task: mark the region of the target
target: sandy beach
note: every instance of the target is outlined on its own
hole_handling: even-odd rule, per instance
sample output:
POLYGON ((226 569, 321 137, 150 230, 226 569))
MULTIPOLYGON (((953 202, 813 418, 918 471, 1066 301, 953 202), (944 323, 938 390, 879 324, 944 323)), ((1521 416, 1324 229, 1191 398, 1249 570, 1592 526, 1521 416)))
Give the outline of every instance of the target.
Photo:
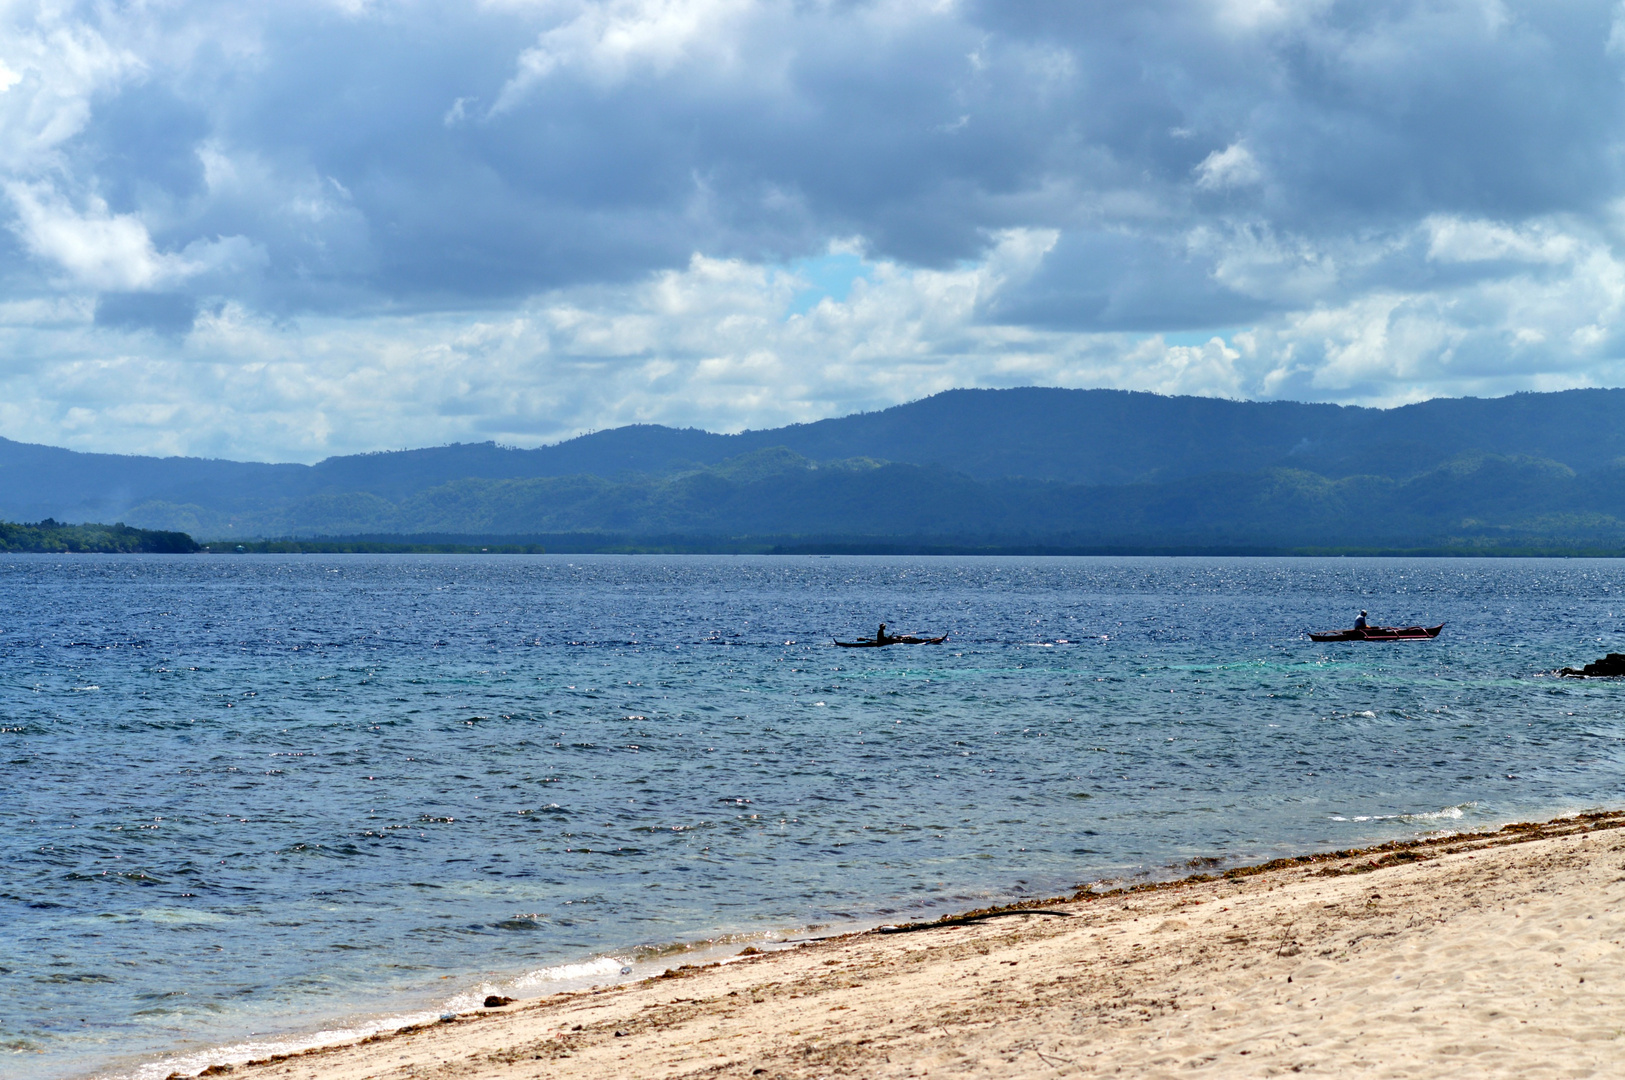
POLYGON ((206 1070, 261 1080, 388 1080, 414 1078, 1085 1076, 1469 1076, 1568 1077, 1625 1075, 1625 816, 1614 812, 1336 855, 1307 857, 1163 885, 979 913, 944 923, 838 937, 779 952, 748 955, 615 988, 527 1001, 290 1057, 206 1070))

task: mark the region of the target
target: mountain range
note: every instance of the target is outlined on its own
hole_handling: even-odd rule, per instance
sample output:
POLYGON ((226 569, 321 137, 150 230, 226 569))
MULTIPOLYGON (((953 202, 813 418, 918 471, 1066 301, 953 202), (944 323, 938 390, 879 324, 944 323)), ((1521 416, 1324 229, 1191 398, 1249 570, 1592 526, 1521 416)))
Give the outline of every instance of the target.
POLYGON ((1625 390, 1579 390, 1485 399, 1441 399, 1389 409, 1283 402, 1249 402, 1100 390, 955 390, 895 408, 782 428, 723 434, 639 424, 532 449, 470 444, 329 458, 314 465, 90 454, 0 439, 0 519, 120 520, 144 528, 180 530, 206 540, 347 535, 393 535, 771 538, 819 542, 1178 548, 1248 547, 1625 549, 1625 390))

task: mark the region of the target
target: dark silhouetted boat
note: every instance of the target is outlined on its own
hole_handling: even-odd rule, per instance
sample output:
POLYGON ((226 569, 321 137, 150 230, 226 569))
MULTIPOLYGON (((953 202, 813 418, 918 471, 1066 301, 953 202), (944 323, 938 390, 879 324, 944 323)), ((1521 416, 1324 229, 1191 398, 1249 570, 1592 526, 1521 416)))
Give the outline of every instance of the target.
POLYGON ((1368 627, 1361 629, 1348 629, 1322 633, 1310 633, 1311 640, 1319 642, 1391 641, 1414 640, 1429 640, 1437 637, 1443 629, 1443 623, 1430 627, 1417 626, 1403 627, 1368 627))
POLYGON ((907 645, 938 644, 946 640, 947 634, 938 637, 924 638, 910 635, 896 636, 887 636, 878 640, 868 639, 852 642, 834 641, 835 646, 849 648, 871 648, 902 644, 907 645))

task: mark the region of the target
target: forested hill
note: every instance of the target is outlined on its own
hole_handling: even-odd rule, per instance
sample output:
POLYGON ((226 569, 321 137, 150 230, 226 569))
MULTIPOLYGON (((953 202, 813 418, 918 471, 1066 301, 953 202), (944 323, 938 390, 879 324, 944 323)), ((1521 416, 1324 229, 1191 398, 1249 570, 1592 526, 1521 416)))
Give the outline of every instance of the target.
POLYGON ((1030 388, 952 391, 883 411, 731 436, 643 425, 609 430, 529 451, 477 444, 331 458, 312 466, 89 454, 0 440, 0 517, 115 520, 223 539, 348 533, 510 535, 562 532, 892 536, 1072 537, 1078 542, 1152 543, 1172 537, 1267 543, 1290 535, 1314 543, 1468 535, 1625 538, 1625 508, 1612 496, 1625 452, 1625 390, 1596 390, 1433 401, 1388 410, 1283 402, 1241 402, 1114 391, 1030 388))

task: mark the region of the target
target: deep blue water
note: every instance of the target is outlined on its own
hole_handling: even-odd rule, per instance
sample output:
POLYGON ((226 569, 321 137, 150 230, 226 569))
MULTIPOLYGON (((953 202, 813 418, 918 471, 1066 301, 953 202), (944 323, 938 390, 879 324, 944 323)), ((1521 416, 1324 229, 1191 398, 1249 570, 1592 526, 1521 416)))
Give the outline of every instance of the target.
POLYGON ((1112 879, 1180 873, 1193 857, 1239 861, 1621 803, 1625 685, 1552 679, 1541 672, 1620 648, 1625 627, 1625 561, 1418 560, 217 556, 211 557, 0 557, 0 1074, 26 1080, 135 1069, 152 1076, 218 1059, 160 1056, 236 1043, 239 1058, 317 1029, 470 1005, 490 989, 531 993, 640 974, 676 945, 792 936, 818 924, 879 922, 1112 879), (1379 622, 1448 622, 1438 642, 1315 646, 1302 631, 1347 625, 1362 606, 1379 622), (896 631, 951 632, 947 645, 840 651, 830 638, 868 635, 882 618, 896 631))

